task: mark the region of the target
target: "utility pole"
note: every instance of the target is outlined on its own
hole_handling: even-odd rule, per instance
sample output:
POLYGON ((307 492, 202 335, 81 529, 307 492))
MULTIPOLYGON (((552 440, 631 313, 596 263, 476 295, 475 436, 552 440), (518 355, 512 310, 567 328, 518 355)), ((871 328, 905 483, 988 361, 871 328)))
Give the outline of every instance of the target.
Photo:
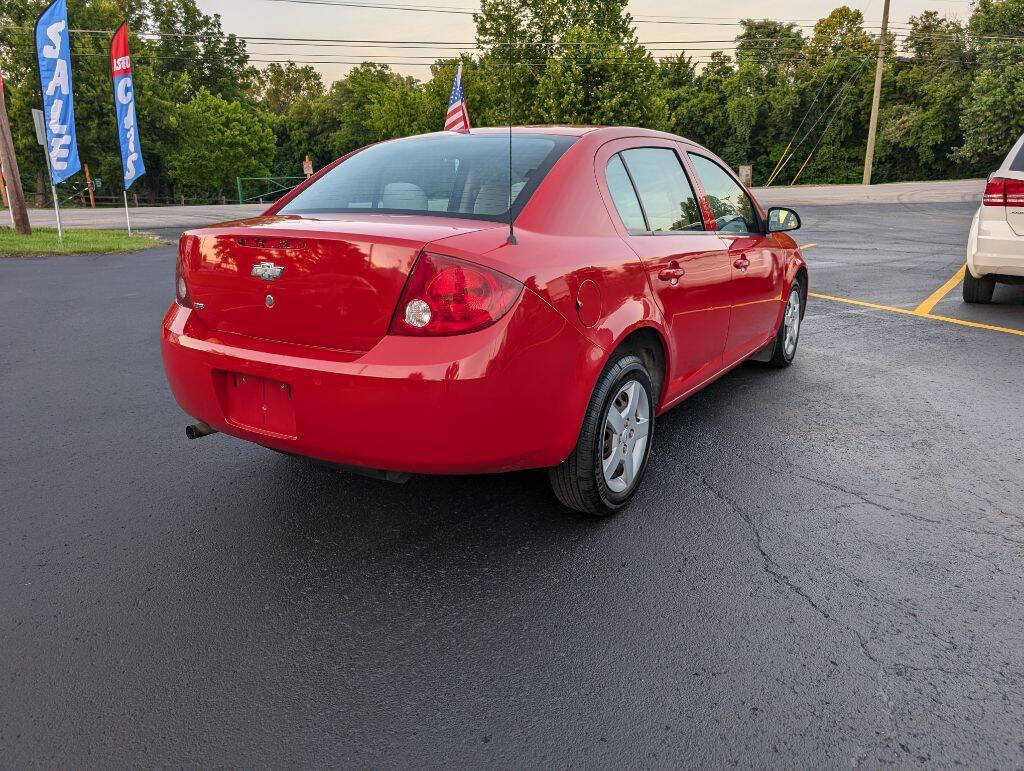
POLYGON ((883 74, 888 20, 889 16, 890 0, 884 0, 882 21, 879 42, 873 95, 864 168, 863 185, 871 185, 872 168, 880 99, 880 93, 883 74))
POLYGON ((7 183, 9 202, 16 232, 22 235, 31 235, 31 228, 25 203, 8 116, 3 86, 2 76, 0 76, 0 160, 3 166, 7 183))

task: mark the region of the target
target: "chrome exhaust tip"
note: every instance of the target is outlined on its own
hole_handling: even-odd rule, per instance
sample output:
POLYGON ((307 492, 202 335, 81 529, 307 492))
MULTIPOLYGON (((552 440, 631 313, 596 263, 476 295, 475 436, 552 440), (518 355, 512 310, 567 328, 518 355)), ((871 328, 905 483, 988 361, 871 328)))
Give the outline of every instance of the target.
POLYGON ((198 439, 218 432, 218 431, 207 424, 207 423, 200 421, 193 424, 187 425, 185 429, 186 436, 192 440, 198 439))

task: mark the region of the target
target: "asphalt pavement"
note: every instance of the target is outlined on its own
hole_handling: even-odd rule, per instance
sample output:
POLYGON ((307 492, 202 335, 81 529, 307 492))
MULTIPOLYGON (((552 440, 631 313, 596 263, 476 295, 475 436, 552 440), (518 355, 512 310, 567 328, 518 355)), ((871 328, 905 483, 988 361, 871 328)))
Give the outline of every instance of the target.
POLYGON ((955 287, 926 317, 913 311, 962 266, 972 203, 897 203, 801 207, 812 296, 795 365, 781 372, 746 364, 659 419, 646 483, 626 514, 599 521, 561 511, 540 472, 465 478, 417 477, 400 486, 344 474, 219 435, 190 443, 161 371, 157 329, 173 291, 173 247, 131 255, 0 260, 0 692, 0 766, 154 766, 820 767, 898 765, 1021 767, 1024 763, 1024 405, 1022 398, 1024 287, 997 290, 997 306, 965 308, 955 287))

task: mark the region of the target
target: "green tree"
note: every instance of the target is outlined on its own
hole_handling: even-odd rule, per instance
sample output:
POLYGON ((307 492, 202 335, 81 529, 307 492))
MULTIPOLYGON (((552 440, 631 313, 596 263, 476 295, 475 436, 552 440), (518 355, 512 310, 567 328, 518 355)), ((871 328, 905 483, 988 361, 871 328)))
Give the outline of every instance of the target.
POLYGON ((657 82, 658 67, 644 47, 630 42, 623 43, 610 33, 576 26, 563 37, 563 51, 560 57, 550 59, 537 84, 535 101, 538 118, 543 122, 609 125, 632 125, 664 129, 668 122, 668 113, 664 98, 647 84, 657 82))
POLYGON ((742 21, 743 31, 737 36, 735 54, 738 63, 750 62, 766 71, 780 70, 784 72, 790 71, 797 65, 806 41, 802 32, 797 29, 795 23, 786 23, 769 20, 746 19, 742 21))
POLYGON ((268 176, 275 149, 275 138, 268 121, 261 113, 247 109, 238 101, 230 102, 201 88, 194 98, 180 110, 180 129, 181 140, 168 159, 168 172, 184 191, 224 195, 234 189, 236 177, 268 176))
POLYGON ((970 19, 969 28, 977 42, 979 67, 969 92, 963 100, 960 124, 964 135, 964 144, 954 152, 955 158, 982 172, 997 165, 1024 130, 1024 60, 1021 56, 1020 38, 1024 35, 1024 0, 979 0, 970 19))
POLYGON ((1024 117, 1020 108, 1024 101, 1024 63, 1007 63, 998 68, 983 67, 975 79, 969 95, 964 101, 961 122, 965 143, 955 151, 955 157, 980 172, 993 168, 1002 160, 1015 140, 1024 132, 1024 117))
MULTIPOLYGON (((621 43, 633 38, 632 18, 626 12, 627 0, 515 0, 483 0, 480 12, 474 15, 477 29, 477 42, 490 49, 499 49, 510 43, 517 49, 516 60, 529 62, 538 72, 543 69, 547 58, 564 52, 564 38, 568 31, 578 28, 585 28, 597 33, 604 33, 621 43)), ((507 53, 501 57, 507 59, 507 53)))
POLYGON ((195 90, 202 88, 229 101, 246 100, 254 85, 256 69, 249 65, 245 42, 233 34, 224 34, 219 15, 210 16, 200 10, 195 0, 149 0, 150 25, 159 35, 157 42, 151 46, 154 59, 154 74, 159 81, 170 75, 185 74, 195 90))
POLYGON ((310 65, 297 66, 294 62, 289 61, 283 64, 272 62, 263 71, 257 82, 259 86, 258 98, 266 109, 276 114, 283 114, 297 102, 319 98, 325 93, 323 81, 319 72, 310 65))
POLYGON ((428 95, 418 83, 403 83, 384 87, 372 101, 369 107, 369 125, 379 139, 387 139, 436 131, 442 128, 443 115, 438 119, 429 108, 428 95))
POLYGON ((407 79, 392 70, 386 65, 366 62, 353 68, 344 79, 335 82, 320 102, 318 115, 322 127, 327 133, 328 145, 335 158, 370 143, 377 141, 381 138, 372 122, 370 108, 386 89, 409 84, 411 79, 407 79))
POLYGON ((878 49, 875 40, 863 29, 864 21, 862 12, 846 6, 839 6, 814 25, 814 32, 806 47, 806 53, 812 62, 843 55, 871 56, 878 49))
POLYGON ((691 84, 681 80, 679 85, 666 93, 666 100, 670 110, 667 130, 691 139, 712 148, 721 149, 730 136, 729 121, 726 109, 726 83, 734 72, 731 58, 717 50, 691 84))
POLYGON ((894 88, 888 93, 890 97, 880 114, 880 128, 876 159, 880 181, 904 178, 941 178, 956 173, 957 167, 950 155, 950 149, 963 143, 960 127, 960 106, 964 93, 970 89, 974 74, 974 57, 968 46, 966 29, 958 22, 945 19, 932 10, 912 18, 904 46, 912 55, 893 63, 894 88))
POLYGON ((282 64, 274 62, 268 65, 258 79, 260 107, 264 110, 278 140, 271 173, 281 176, 296 176, 300 174, 305 157, 309 155, 317 167, 331 161, 330 153, 319 136, 315 117, 318 113, 316 106, 326 93, 321 76, 311 65, 299 66, 290 61, 282 64))

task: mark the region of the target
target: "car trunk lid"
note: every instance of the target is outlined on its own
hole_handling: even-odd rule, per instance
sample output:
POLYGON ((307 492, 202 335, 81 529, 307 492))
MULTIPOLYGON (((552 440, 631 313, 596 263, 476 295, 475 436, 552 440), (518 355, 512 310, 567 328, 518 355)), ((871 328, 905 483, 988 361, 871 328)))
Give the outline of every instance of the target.
POLYGON ((358 351, 368 350, 385 335, 410 269, 422 249, 431 241, 494 226, 480 221, 391 215, 327 215, 314 217, 278 216, 231 223, 186 233, 181 246, 182 263, 195 311, 207 326, 217 331, 303 345, 358 351))

